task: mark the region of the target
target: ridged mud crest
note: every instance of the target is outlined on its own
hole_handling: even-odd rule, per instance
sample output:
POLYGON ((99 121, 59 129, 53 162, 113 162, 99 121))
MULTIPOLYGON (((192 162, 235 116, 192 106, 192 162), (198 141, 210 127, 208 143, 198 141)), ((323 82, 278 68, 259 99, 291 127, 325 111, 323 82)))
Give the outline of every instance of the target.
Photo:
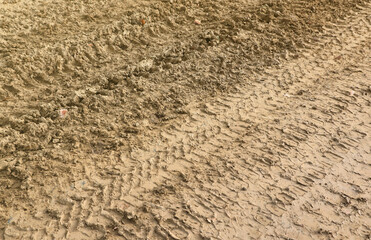
POLYGON ((23 1, 2 5, 0 33, 0 153, 0 238, 69 239, 261 239, 349 238, 366 239, 370 237, 369 179, 370 167, 370 93, 370 1, 174 1, 116 2, 75 2, 55 1, 30 3, 23 1), (68 110, 66 118, 58 114, 61 108, 68 110), (193 24, 197 18, 202 24, 193 24))

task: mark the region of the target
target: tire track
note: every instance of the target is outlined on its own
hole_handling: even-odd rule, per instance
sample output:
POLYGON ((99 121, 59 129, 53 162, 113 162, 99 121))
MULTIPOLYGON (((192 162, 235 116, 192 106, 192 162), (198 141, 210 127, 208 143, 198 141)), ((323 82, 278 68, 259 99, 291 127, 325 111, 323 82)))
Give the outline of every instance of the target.
POLYGON ((68 239, 207 239, 286 238, 290 239, 333 238, 339 239, 351 236, 361 239, 369 238, 370 226, 366 223, 370 215, 369 198, 370 148, 370 70, 370 15, 369 8, 364 8, 345 24, 327 32, 328 36, 317 45, 311 45, 312 50, 304 52, 302 58, 289 62, 279 69, 269 69, 255 76, 236 92, 216 99, 199 107, 190 107, 189 116, 174 122, 160 132, 160 139, 133 149, 129 154, 122 153, 111 156, 109 165, 103 167, 96 161, 94 169, 84 168, 85 177, 57 194, 50 191, 48 209, 40 209, 30 218, 18 214, 5 230, 4 238, 68 239))

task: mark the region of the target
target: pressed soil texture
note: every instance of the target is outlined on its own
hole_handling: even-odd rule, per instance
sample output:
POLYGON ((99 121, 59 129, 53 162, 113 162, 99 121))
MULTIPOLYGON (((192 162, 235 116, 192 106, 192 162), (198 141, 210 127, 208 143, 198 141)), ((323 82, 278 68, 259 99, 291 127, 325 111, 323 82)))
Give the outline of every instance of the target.
POLYGON ((257 1, 240 0, 230 1, 164 0, 130 1, 1 0, 0 5, 0 239, 369 239, 371 235, 371 148, 371 6, 369 0, 257 1))

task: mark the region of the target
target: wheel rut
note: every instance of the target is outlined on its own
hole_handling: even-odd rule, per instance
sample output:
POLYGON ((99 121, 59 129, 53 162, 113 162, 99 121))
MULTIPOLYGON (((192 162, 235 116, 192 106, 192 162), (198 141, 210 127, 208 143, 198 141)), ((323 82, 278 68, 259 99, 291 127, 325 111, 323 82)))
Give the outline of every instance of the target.
POLYGON ((371 16, 370 8, 365 7, 351 15, 342 25, 330 26, 325 31, 325 37, 302 52, 300 58, 284 62, 280 66, 266 69, 248 78, 245 84, 238 87, 231 93, 213 98, 205 103, 190 105, 187 116, 173 121, 153 135, 153 139, 140 146, 133 146, 130 151, 116 152, 109 156, 110 164, 101 164, 98 159, 87 159, 79 175, 75 176, 72 185, 61 179, 59 187, 45 186, 40 198, 48 208, 37 209, 29 216, 16 211, 4 230, 3 239, 31 238, 36 239, 278 239, 342 239, 352 237, 356 239, 369 239, 371 230, 370 221, 370 204, 371 144, 370 68, 371 16))

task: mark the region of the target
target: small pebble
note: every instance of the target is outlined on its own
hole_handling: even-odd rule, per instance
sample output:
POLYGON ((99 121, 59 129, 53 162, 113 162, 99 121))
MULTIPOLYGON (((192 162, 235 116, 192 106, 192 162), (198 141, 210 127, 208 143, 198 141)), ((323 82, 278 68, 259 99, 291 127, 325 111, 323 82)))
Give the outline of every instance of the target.
POLYGON ((194 22, 195 24, 200 25, 201 23, 201 21, 196 19, 194 22))
POLYGON ((59 110, 59 116, 62 118, 66 117, 68 112, 68 110, 66 109, 63 109, 59 110))

